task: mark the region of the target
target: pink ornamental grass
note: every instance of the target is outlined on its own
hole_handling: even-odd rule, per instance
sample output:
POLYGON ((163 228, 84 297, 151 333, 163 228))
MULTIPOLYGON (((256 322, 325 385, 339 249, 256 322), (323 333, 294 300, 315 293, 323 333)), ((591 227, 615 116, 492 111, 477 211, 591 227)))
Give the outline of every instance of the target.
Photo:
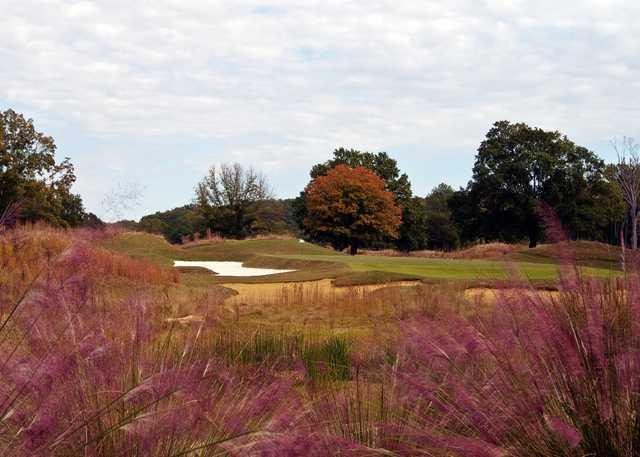
POLYGON ((409 455, 421 451, 468 456, 577 456, 590 455, 629 456, 640 452, 639 399, 640 363, 640 285, 637 266, 631 267, 628 262, 626 276, 603 280, 584 277, 572 261, 568 244, 564 244, 561 253, 560 291, 555 296, 534 291, 496 291, 496 304, 490 312, 480 311, 465 319, 454 316, 415 319, 405 330, 404 347, 400 354, 393 382, 397 404, 412 414, 398 438, 397 452, 409 455))
MULTIPOLYGON (((272 377, 268 372, 250 374, 234 370, 200 352, 191 354, 198 329, 181 329, 181 339, 172 341, 174 332, 163 332, 164 320, 161 310, 145 292, 146 282, 173 281, 172 277, 124 259, 113 261, 112 257, 80 240, 72 239, 66 248, 45 259, 35 256, 20 256, 23 251, 5 250, 1 252, 13 256, 12 271, 28 280, 15 281, 15 293, 3 295, 0 336, 0 456, 36 456, 195 455, 213 455, 220 450, 219 445, 236 437, 252 433, 267 421, 289 385, 286 381, 272 377), (103 286, 104 275, 141 283, 128 294, 110 294, 103 286), (39 262, 36 268, 27 267, 26 262, 39 262)), ((19 247, 27 249, 35 238, 28 234, 19 247)))

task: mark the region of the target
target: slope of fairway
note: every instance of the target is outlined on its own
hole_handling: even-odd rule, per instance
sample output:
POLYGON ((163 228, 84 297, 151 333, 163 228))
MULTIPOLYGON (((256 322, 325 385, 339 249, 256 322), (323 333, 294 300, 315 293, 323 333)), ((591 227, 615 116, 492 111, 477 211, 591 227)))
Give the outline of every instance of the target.
POLYGON ((162 236, 138 232, 125 232, 107 240, 104 244, 107 248, 125 253, 136 258, 145 258, 158 263, 172 265, 174 260, 188 260, 247 261, 257 256, 264 255, 336 255, 335 251, 309 243, 301 243, 297 240, 230 240, 201 243, 187 246, 171 245, 162 236))
MULTIPOLYGON (((379 257, 375 256, 317 255, 311 256, 301 255, 286 257, 302 260, 310 260, 340 262, 347 265, 356 271, 377 271, 416 276, 421 278, 445 280, 480 280, 503 279, 507 277, 510 270, 520 271, 526 278, 533 280, 554 280, 557 276, 557 265, 552 263, 522 262, 508 262, 476 260, 442 259, 406 257, 379 257)), ((603 277, 613 274, 611 270, 585 267, 584 272, 591 275, 603 277)))
POLYGON ((232 280, 238 282, 257 283, 307 281, 334 278, 352 272, 351 268, 347 265, 332 261, 331 257, 338 254, 331 250, 309 243, 301 243, 296 240, 228 240, 197 244, 184 247, 170 244, 160 236, 137 232, 126 232, 109 239, 102 244, 109 249, 127 254, 135 258, 148 260, 162 265, 173 266, 174 260, 233 261, 241 261, 246 267, 283 269, 296 271, 265 276, 235 278, 215 275, 207 270, 195 268, 182 270, 184 280, 193 285, 204 285, 214 283, 224 283, 232 280), (289 258, 285 257, 292 254, 308 255, 312 260, 289 258), (316 255, 322 255, 330 260, 315 259, 316 255))
POLYGON ((238 261, 247 260, 255 256, 262 255, 304 255, 311 256, 320 255, 331 256, 337 254, 333 250, 310 243, 300 243, 298 240, 292 239, 283 240, 277 239, 271 240, 226 240, 222 242, 203 243, 185 247, 180 249, 182 256, 194 260, 233 260, 238 261))
MULTIPOLYGON (((532 281, 551 282, 557 278, 557 267, 549 247, 509 261, 407 257, 351 256, 309 243, 301 243, 296 240, 232 240, 203 243, 184 247, 171 245, 159 236, 133 232, 120 234, 104 243, 106 247, 139 258, 144 258, 163 265, 172 265, 175 260, 241 261, 246 267, 286 269, 297 271, 259 277, 233 278, 215 275, 200 269, 183 271, 185 280, 198 284, 219 283, 234 281, 257 283, 306 281, 330 278, 342 285, 379 283, 384 282, 417 279, 436 281, 462 280, 467 281, 488 281, 505 279, 511 271, 518 271, 532 281)), ((584 267, 585 273, 604 278, 615 273, 613 268, 584 267)), ((612 266, 613 255, 605 256, 600 253, 598 258, 603 260, 597 265, 612 266)))
MULTIPOLYGON (((566 249, 579 265, 607 269, 620 270, 622 252, 620 247, 598 242, 588 241, 574 241, 569 243, 555 244, 541 244, 534 248, 523 248, 506 255, 505 259, 521 262, 552 263, 556 263, 560 249, 566 249)), ((625 254, 629 259, 634 255, 633 251, 627 250, 625 254)))

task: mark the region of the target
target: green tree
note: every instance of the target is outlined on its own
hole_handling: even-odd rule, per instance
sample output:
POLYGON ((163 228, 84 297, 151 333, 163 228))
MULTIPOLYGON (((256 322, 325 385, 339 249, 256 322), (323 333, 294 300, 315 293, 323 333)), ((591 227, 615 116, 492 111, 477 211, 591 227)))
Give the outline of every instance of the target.
POLYGON ((187 205, 182 207, 178 207, 171 210, 156 213, 142 217, 138 224, 138 228, 147 232, 162 234, 166 239, 172 243, 181 243, 184 236, 192 236, 196 233, 204 233, 205 229, 205 220, 198 208, 193 205, 187 205))
POLYGON ((494 124, 479 147, 467 196, 471 197, 478 213, 474 219, 477 224, 475 228, 477 238, 498 239, 506 241, 517 241, 528 237, 530 246, 534 248, 542 235, 542 228, 537 215, 538 204, 544 202, 554 209, 573 237, 578 235, 579 223, 585 216, 584 205, 589 205, 600 186, 595 184, 603 178, 604 162, 586 148, 578 146, 557 131, 546 131, 520 123, 513 124, 507 121, 501 121, 494 124))
POLYGON ((145 216, 141 218, 137 228, 143 231, 150 233, 161 234, 165 234, 167 228, 167 224, 161 219, 160 213, 155 213, 157 214, 145 216))
POLYGON ((450 206, 455 193, 452 187, 447 184, 442 183, 433 189, 425 199, 425 217, 426 235, 428 239, 428 245, 429 249, 450 250, 455 249, 459 244, 459 235, 458 228, 455 224, 450 206))
POLYGON ((250 168, 246 169, 238 163, 231 165, 224 164, 217 168, 213 165, 208 173, 196 187, 196 200, 198 208, 207 221, 209 228, 213 231, 228 237, 243 238, 250 234, 253 219, 251 211, 256 202, 267 200, 271 198, 271 192, 266 177, 250 168))
POLYGON ((406 252, 411 251, 426 249, 428 245, 429 238, 427 232, 427 209, 425 199, 418 197, 412 197, 406 201, 402 209, 402 223, 399 229, 399 237, 396 244, 399 249, 406 252))
POLYGON ((74 168, 68 157, 58 163, 55 156, 56 146, 53 138, 37 131, 31 119, 26 119, 23 115, 9 109, 0 113, 0 211, 12 204, 19 204, 21 220, 45 220, 57 226, 72 226, 81 224, 85 216, 81 198, 71 193, 71 187, 75 180, 74 168))
POLYGON ((274 199, 268 199, 255 202, 249 209, 250 221, 250 225, 249 229, 251 235, 260 234, 281 234, 293 231, 288 223, 287 218, 288 205, 286 201, 274 199))

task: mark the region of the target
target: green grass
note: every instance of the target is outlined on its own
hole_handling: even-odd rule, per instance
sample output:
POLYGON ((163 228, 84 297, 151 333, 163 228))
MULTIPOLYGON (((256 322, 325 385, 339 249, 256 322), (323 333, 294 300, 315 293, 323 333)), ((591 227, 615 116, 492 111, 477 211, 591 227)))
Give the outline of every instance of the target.
POLYGON ((286 269, 293 269, 298 271, 259 277, 250 277, 232 278, 215 275, 203 269, 190 269, 183 274, 183 282, 191 286, 204 286, 208 284, 230 282, 257 283, 309 281, 330 278, 336 278, 352 271, 349 266, 331 261, 318 261, 316 255, 340 255, 329 249, 309 243, 301 243, 296 240, 227 240, 223 242, 205 243, 183 247, 167 243, 162 237, 144 233, 128 232, 116 236, 103 243, 106 248, 129 255, 135 258, 148 260, 161 265, 172 266, 174 260, 197 260, 242 261, 245 266, 286 269), (302 260, 285 257, 293 254, 307 255, 312 256, 312 260, 302 260))
MULTIPOLYGON (((621 250, 619 247, 597 242, 587 241, 576 241, 570 243, 570 248, 578 264, 591 267, 616 270, 620 270, 621 254, 621 250)), ((551 244, 543 244, 531 249, 524 249, 507 255, 505 259, 521 262, 552 263, 557 263, 558 246, 551 244)), ((633 255, 632 251, 627 251, 627 256, 633 255)))
POLYGON ((246 261, 256 256, 263 255, 331 255, 336 253, 330 249, 315 245, 311 243, 301 243, 297 240, 227 240, 223 242, 215 242, 211 243, 194 245, 179 249, 184 260, 213 260, 246 261))
MULTIPOLYGON (((333 255, 329 256, 319 255, 310 256, 304 255, 286 257, 301 260, 308 260, 331 261, 345 264, 355 271, 372 271, 385 272, 428 279, 451 280, 478 280, 501 279, 507 278, 510 267, 507 263, 498 261, 427 258, 403 257, 355 256, 333 255)), ((557 278, 557 266, 553 263, 521 262, 514 262, 513 266, 527 278, 533 280, 551 280, 557 278)), ((611 270, 588 267, 584 267, 584 271, 588 274, 598 276, 610 276, 611 270)))
MULTIPOLYGON (((553 256, 555 247, 548 245, 527 251, 516 253, 509 258, 510 263, 494 260, 477 260, 407 257, 351 256, 309 243, 300 243, 296 240, 258 240, 213 242, 183 247, 171 245, 158 236, 140 233, 126 233, 107 241, 104 246, 140 258, 144 258, 163 265, 172 265, 174 260, 197 260, 242 261, 246 266, 293 269, 298 271, 260 277, 232 278, 214 275, 201 270, 186 271, 183 275, 186 282, 192 285, 232 282, 258 283, 306 281, 330 278, 335 280, 337 285, 371 284, 402 280, 451 281, 488 281, 505 279, 513 269, 534 282, 550 282, 557 278, 557 266, 553 256)), ((608 249, 599 243, 576 243, 576 254, 581 264, 596 266, 583 267, 586 274, 601 277, 613 275, 619 254, 615 248, 608 249)))
POLYGON ((104 241, 102 245, 108 249, 123 253, 137 259, 150 261, 157 264, 172 266, 175 259, 180 259, 180 249, 170 244, 162 236, 143 233, 126 232, 126 233, 117 235, 104 241))

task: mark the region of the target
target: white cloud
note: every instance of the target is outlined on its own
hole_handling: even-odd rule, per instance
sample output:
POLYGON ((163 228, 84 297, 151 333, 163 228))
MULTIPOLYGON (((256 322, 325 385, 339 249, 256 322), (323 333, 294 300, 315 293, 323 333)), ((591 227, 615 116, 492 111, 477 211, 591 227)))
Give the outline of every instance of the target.
MULTIPOLYGON (((618 133, 635 134, 640 118, 637 102, 640 38, 636 22, 640 14, 640 3, 618 0, 555 1, 461 0, 380 1, 302 0, 217 2, 201 1, 109 2, 0 0, 2 41, 0 45, 0 99, 30 107, 34 113, 76 126, 83 134, 106 138, 181 136, 221 142, 225 145, 211 150, 217 160, 251 158, 257 167, 283 172, 294 163, 322 161, 333 147, 344 144, 377 150, 402 145, 419 145, 430 151, 473 148, 493 121, 500 119, 523 120, 543 127, 560 129, 583 143, 600 142, 618 133)), ((202 155, 193 161, 213 159, 202 155)))

